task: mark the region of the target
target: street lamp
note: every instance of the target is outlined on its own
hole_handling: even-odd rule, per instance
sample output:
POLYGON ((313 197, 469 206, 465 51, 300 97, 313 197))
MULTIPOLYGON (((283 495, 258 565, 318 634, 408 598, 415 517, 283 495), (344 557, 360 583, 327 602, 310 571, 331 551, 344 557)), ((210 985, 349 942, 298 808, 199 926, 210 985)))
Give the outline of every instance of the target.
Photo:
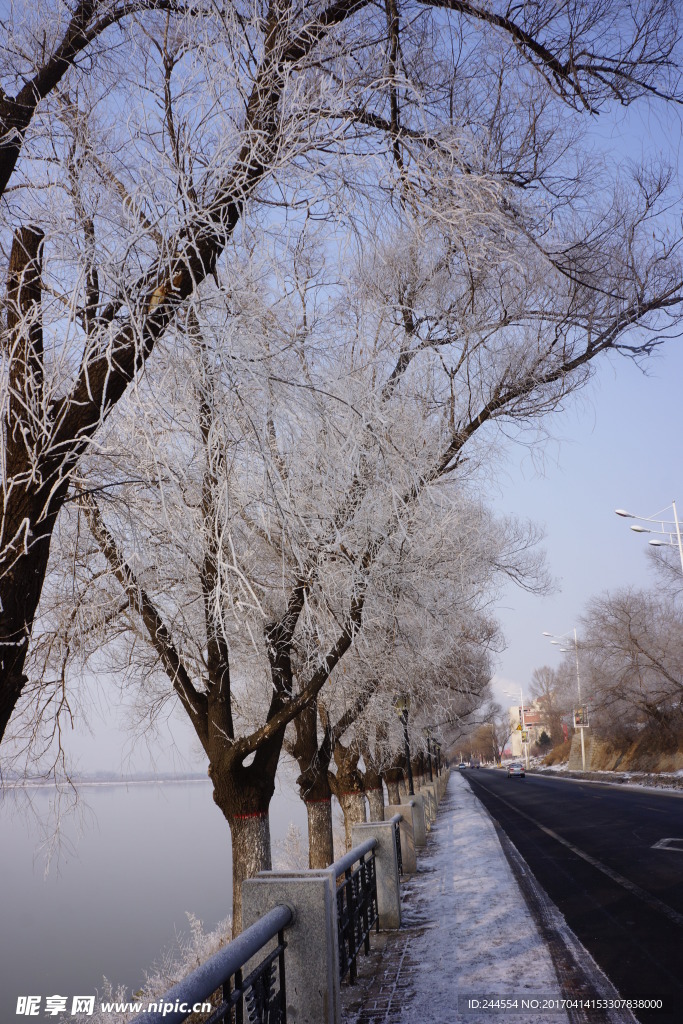
POLYGON ((440 776, 442 768, 441 753, 441 744, 439 741, 432 739, 433 758, 435 759, 437 776, 440 776))
MULTIPOLYGON (((580 677, 578 653, 578 646, 577 631, 574 626, 573 635, 577 683, 579 711, 582 724, 585 719, 582 706, 580 677)), ((586 768, 584 730, 584 724, 577 725, 575 716, 574 728, 579 728, 581 741, 582 770, 585 772, 586 768)), ((555 637, 550 633, 544 630, 543 635, 549 638, 554 637, 549 641, 554 645, 560 645, 562 640, 572 636, 570 633, 565 634, 560 637, 555 637)), ((561 653, 571 653, 571 650, 560 646, 561 653)))
MULTIPOLYGON (((520 703, 521 715, 522 737, 522 744, 524 751, 524 755, 527 770, 529 767, 529 751, 528 738, 526 738, 526 732, 525 713, 522 687, 520 687, 520 703)), ((516 695, 509 691, 502 691, 511 697, 516 695)))
POLYGON ((409 794, 414 797, 414 788, 410 752, 408 730, 408 716, 410 708, 410 695, 399 695, 394 700, 393 705, 399 716, 403 726, 405 750, 405 756, 408 770, 409 794))
POLYGON ((631 530, 638 533, 649 533, 654 534, 656 538, 649 541, 650 545, 656 547, 666 546, 671 547, 677 547, 681 563, 681 569, 683 573, 683 545, 675 501, 672 501, 671 505, 648 517, 638 516, 622 509, 615 510, 615 514, 625 518, 630 518, 638 520, 642 523, 650 523, 662 527, 658 531, 638 524, 631 525, 631 530), (666 512, 670 507, 673 512, 673 521, 662 520, 660 517, 662 512, 666 512), (656 539, 657 536, 669 538, 666 540, 656 539), (666 527, 673 527, 673 529, 666 529, 666 527))

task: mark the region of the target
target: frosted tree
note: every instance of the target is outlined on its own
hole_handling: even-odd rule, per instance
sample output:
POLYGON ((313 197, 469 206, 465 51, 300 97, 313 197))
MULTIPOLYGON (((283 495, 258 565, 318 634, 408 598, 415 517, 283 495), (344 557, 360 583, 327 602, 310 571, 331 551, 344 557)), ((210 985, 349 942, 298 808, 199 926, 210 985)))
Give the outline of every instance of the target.
MULTIPOLYGON (((675 5, 652 3, 635 14, 624 4, 525 7, 518 15, 465 5, 408 4, 399 11, 341 2, 326 6, 194 10, 178 22, 157 12, 154 28, 127 36, 135 76, 117 61, 108 80, 59 96, 59 155, 22 186, 46 238, 9 284, 15 318, 7 334, 4 592, 4 723, 24 690, 22 712, 31 724, 60 704, 73 654, 132 678, 150 715, 170 695, 181 702, 208 757, 216 801, 232 826, 237 902, 242 877, 270 864, 267 810, 285 730, 316 698, 368 625, 392 582, 392 553, 424 517, 438 519, 440 493, 461 494, 506 436, 536 430, 587 378, 595 357, 615 350, 642 357, 677 327, 681 294, 678 239, 666 219, 669 179, 654 164, 627 177, 585 155, 581 124, 610 102, 677 93, 675 5), (29 686, 23 666, 54 529, 60 532, 55 564, 70 564, 72 605, 56 582, 44 607, 44 633, 29 686), (131 110, 125 124, 104 125, 111 86, 131 110), (79 250, 69 263, 63 249, 76 236, 79 250), (66 185, 54 201, 56 174, 66 185)), ((496 571, 518 572, 503 548, 496 571)))
MULTIPOLYGON (((621 0, 595 5, 576 0, 560 7, 550 0, 518 8, 436 0, 375 7, 362 0, 335 0, 303 5, 280 0, 224 6, 195 0, 44 0, 40 4, 14 3, 4 15, 0 73, 0 186, 4 191, 1 233, 8 274, 3 346, 3 515, 0 548, 0 735, 4 731, 28 679, 23 669, 58 515, 73 495, 72 481, 95 437, 191 296, 225 261, 225 250, 251 202, 270 212, 302 210, 375 229, 386 205, 441 209, 443 224, 470 243, 489 230, 507 253, 538 300, 538 268, 547 287, 539 313, 538 330, 557 331, 556 354, 575 333, 590 334, 588 350, 544 369, 531 357, 516 384, 490 396, 478 413, 489 417, 514 401, 522 412, 530 374, 556 387, 602 349, 618 347, 629 325, 655 326, 653 314, 677 301, 680 276, 674 264, 675 243, 657 233, 646 257, 643 246, 667 178, 654 167, 636 174, 636 193, 609 195, 609 176, 588 165, 580 136, 580 124, 608 106, 648 98, 680 99, 678 5, 672 0, 651 0, 636 7, 621 0), (558 286, 564 302, 551 302, 558 286)), ((521 329, 521 310, 506 306, 505 280, 493 285, 491 329, 521 329)), ((481 261, 471 262, 471 287, 478 290, 481 261)), ((415 355, 405 347, 397 371, 415 355)))
MULTIPOLYGON (((292 342, 297 294, 267 304, 254 285, 251 269, 238 289, 235 269, 227 329, 224 298, 193 308, 167 357, 124 402, 84 464, 88 469, 60 538, 66 555, 60 564, 78 601, 67 605, 57 560, 44 605, 46 628, 36 654, 43 666, 28 696, 50 716, 77 665, 117 671, 138 690, 141 716, 152 715, 170 694, 181 702, 207 755, 215 800, 231 826, 236 923, 243 878, 270 865, 268 810, 286 726, 310 706, 361 630, 362 617, 338 640, 339 626, 360 593, 368 630, 380 638, 376 659, 386 647, 387 600, 394 601, 406 563, 413 606, 421 603, 432 623, 486 595, 491 577, 514 563, 516 575, 538 570, 527 531, 488 522, 485 511, 465 495, 434 493, 428 503, 411 502, 395 517, 395 497, 411 480, 421 420, 427 435, 432 415, 420 409, 423 398, 383 406, 384 432, 369 443, 367 411, 371 406, 374 365, 355 354, 356 333, 341 347, 336 301, 302 352, 292 342), (286 400, 303 358, 307 382, 295 407, 286 400), (360 576, 353 553, 377 545, 360 576)), ((362 704, 373 691, 358 689, 357 700, 362 704)))
MULTIPOLYGON (((370 595, 362 632, 313 705, 293 721, 294 733, 287 750, 299 762, 299 792, 308 809, 310 865, 318 868, 330 862, 332 851, 331 795, 337 798, 344 813, 348 841, 353 823, 364 819, 366 797, 372 814, 380 821, 383 816, 382 775, 386 769, 403 759, 403 735, 394 706, 398 694, 412 697, 411 730, 416 725, 411 747, 416 754, 425 744, 422 728, 448 721, 457 711, 464 716, 487 701, 489 673, 479 675, 474 686, 470 669, 481 653, 496 645, 496 631, 478 608, 491 602, 498 586, 496 558, 511 541, 502 524, 491 521, 480 508, 468 503, 448 510, 442 507, 432 523, 422 518, 412 537, 403 535, 400 545, 388 544, 388 559, 393 568, 391 585, 380 594, 370 595)), ((526 570, 529 580, 538 567, 524 545, 517 553, 517 574, 526 570)))
MULTIPOLYGON (((610 258, 602 269, 603 290, 585 287, 511 229, 507 241, 498 236, 499 209, 490 226, 471 240, 443 201, 430 220, 403 209, 372 247, 357 255, 357 270, 330 289, 328 239, 323 237, 319 269, 311 272, 304 294, 266 272, 259 279, 249 261, 241 285, 237 262, 215 291, 207 284, 180 329, 169 334, 167 369, 149 374, 88 460, 81 504, 110 572, 134 615, 133 635, 144 635, 174 688, 208 755, 216 798, 233 833, 236 900, 242 877, 270 864, 267 811, 285 728, 314 700, 368 622, 377 595, 392 589, 393 549, 413 534, 422 517, 440 519, 439 494, 462 487, 485 462, 492 440, 538 423, 582 384, 595 356, 618 347, 636 354, 647 352, 653 339, 631 334, 678 307, 673 257, 665 273, 644 244, 640 272, 658 290, 653 301, 634 300, 623 265, 625 295, 614 294, 620 240, 614 231, 603 239, 610 258), (103 515, 93 491, 104 488, 118 524, 103 515), (235 727, 241 690, 247 693, 242 721, 235 727), (522 271, 516 261, 523 248, 526 260, 522 271)), ((650 218, 633 200, 629 246, 650 218)), ((504 547, 494 568, 524 581, 504 547)), ((121 612, 121 593, 113 589, 114 613, 121 612)), ((107 626, 117 617, 107 608, 101 618, 107 626)), ((597 238, 589 259, 600 260, 597 238)))
POLYGON ((608 735, 632 733, 646 724, 666 742, 675 744, 683 728, 683 644, 681 640, 682 613, 680 607, 669 599, 658 594, 629 588, 592 599, 584 617, 580 637, 580 659, 582 670, 582 690, 590 708, 591 722, 608 735))

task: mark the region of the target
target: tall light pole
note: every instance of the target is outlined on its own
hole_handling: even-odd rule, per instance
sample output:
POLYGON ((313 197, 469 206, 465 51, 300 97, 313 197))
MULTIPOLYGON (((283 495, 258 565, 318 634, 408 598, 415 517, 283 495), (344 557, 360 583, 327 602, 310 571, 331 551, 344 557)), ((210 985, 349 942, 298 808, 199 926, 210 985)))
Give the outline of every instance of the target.
POLYGON ((410 695, 400 695, 394 699, 394 707, 398 713, 403 726, 404 737, 405 755, 407 765, 409 788, 409 794, 414 797, 414 786, 410 754, 408 727, 408 715, 410 708, 410 695))
POLYGON ((678 519, 675 501, 672 501, 671 505, 648 517, 639 516, 622 509, 615 510, 615 514, 621 517, 635 519, 642 523, 649 523, 662 528, 658 530, 636 524, 631 526, 631 530, 638 533, 648 533, 656 535, 655 539, 649 541, 650 545, 657 547, 665 546, 670 547, 677 547, 681 563, 681 569, 683 573, 683 545, 679 520, 678 519), (667 512, 670 507, 673 512, 673 522, 659 518, 663 512, 667 512), (669 538, 667 540, 657 540, 656 536, 669 538), (666 527, 673 527, 673 529, 666 529, 666 527))
MULTIPOLYGON (((573 627, 573 635, 575 660, 577 681, 578 701, 582 722, 584 721, 583 708, 581 694, 581 686, 579 666, 577 632, 576 627, 573 627)), ((551 644, 560 646, 561 653, 570 653, 570 649, 564 648, 560 645, 562 641, 567 639, 571 634, 567 633, 559 637, 556 637, 550 633, 544 630, 543 635, 551 639, 551 644)), ((586 768, 584 730, 584 724, 577 725, 575 715, 575 728, 579 727, 581 743, 582 769, 585 773, 586 768)))
POLYGON ((433 782, 432 754, 431 751, 431 729, 427 726, 423 731, 427 741, 427 751, 429 774, 430 782, 433 782))

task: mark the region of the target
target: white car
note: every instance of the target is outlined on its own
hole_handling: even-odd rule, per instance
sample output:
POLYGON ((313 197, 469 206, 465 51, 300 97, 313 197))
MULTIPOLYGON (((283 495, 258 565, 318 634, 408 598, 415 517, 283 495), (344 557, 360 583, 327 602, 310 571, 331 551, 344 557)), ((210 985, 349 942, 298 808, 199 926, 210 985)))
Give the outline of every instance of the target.
POLYGON ((525 769, 523 764, 519 762, 514 762, 509 764, 507 768, 507 778, 514 777, 518 777, 525 778, 525 769))

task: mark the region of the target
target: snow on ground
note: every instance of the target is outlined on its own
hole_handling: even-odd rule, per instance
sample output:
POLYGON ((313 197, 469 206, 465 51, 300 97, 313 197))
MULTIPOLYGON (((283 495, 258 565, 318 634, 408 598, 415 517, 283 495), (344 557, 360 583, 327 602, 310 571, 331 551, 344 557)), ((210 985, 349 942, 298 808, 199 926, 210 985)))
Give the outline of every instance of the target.
MULTIPOLYGON (((510 1019, 517 1024, 538 1024, 545 1016, 536 1011, 506 1015, 469 1011, 463 996, 497 995, 504 998, 536 996, 562 998, 551 958, 510 869, 489 816, 464 779, 456 773, 451 776, 447 797, 440 811, 428 862, 413 880, 415 891, 404 923, 410 928, 412 916, 429 920, 431 925, 410 943, 410 959, 425 967, 411 977, 416 990, 413 1006, 420 1008, 420 1024, 441 1024, 458 1021, 464 1024, 491 1024, 492 1020, 510 1019)), ((547 1015, 553 1023, 562 1024, 568 1020, 564 1010, 547 1015)))
POLYGON ((661 772, 655 773, 649 773, 637 771, 620 771, 594 770, 585 773, 570 770, 566 761, 557 765, 547 766, 540 764, 531 766, 540 774, 550 775, 557 774, 570 781, 608 784, 630 789, 648 789, 667 790, 673 792, 680 792, 683 787, 683 769, 668 773, 661 772))

